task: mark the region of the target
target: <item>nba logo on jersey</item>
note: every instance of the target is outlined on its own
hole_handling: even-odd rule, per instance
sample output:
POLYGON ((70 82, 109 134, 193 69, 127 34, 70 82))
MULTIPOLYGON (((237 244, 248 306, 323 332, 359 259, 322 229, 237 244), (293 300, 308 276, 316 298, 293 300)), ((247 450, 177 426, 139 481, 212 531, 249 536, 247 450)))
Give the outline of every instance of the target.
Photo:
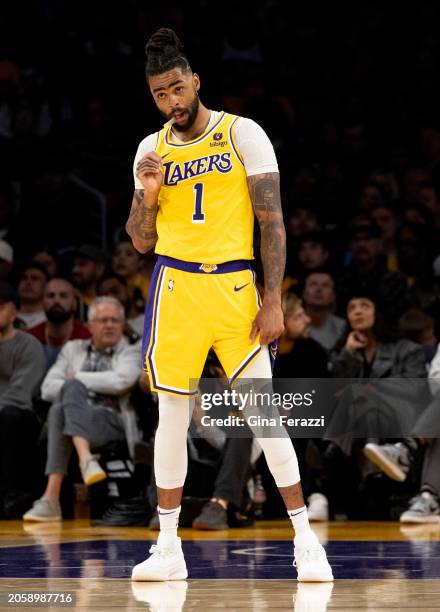
POLYGON ((174 280, 170 279, 168 282, 168 289, 171 293, 173 290, 174 284, 174 280))

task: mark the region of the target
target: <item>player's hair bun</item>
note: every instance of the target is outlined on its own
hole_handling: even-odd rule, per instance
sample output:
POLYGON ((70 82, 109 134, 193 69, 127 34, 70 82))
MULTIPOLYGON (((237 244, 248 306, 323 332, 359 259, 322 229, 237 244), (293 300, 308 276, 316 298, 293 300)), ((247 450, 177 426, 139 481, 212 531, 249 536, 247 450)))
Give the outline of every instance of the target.
POLYGON ((169 28, 160 28, 157 32, 152 35, 146 45, 145 50, 147 57, 153 54, 153 55, 160 54, 160 55, 167 54, 172 51, 177 54, 181 53, 183 49, 183 45, 174 31, 169 28))
POLYGON ((188 60, 183 53, 183 46, 175 32, 169 28, 161 28, 151 36, 145 47, 146 57, 146 70, 147 78, 150 76, 160 74, 168 70, 178 67, 183 71, 191 71, 188 60))

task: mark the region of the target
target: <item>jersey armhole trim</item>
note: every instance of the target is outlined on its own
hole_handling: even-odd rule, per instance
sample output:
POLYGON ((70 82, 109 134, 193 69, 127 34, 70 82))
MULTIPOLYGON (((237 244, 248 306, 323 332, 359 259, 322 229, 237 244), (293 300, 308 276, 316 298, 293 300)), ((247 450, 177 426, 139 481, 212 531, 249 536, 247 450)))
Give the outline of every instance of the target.
POLYGON ((229 135, 232 146, 235 154, 240 163, 244 166, 244 162, 242 157, 239 152, 237 145, 235 141, 234 131, 233 128, 239 117, 235 117, 235 118, 231 123, 229 129, 229 135))

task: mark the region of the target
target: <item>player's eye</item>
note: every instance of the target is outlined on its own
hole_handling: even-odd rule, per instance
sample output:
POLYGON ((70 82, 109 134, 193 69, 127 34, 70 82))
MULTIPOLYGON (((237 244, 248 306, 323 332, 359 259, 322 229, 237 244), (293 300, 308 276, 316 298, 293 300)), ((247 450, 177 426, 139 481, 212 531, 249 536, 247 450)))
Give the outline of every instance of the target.
POLYGON ((175 91, 176 93, 180 93, 183 89, 183 87, 177 87, 175 91))

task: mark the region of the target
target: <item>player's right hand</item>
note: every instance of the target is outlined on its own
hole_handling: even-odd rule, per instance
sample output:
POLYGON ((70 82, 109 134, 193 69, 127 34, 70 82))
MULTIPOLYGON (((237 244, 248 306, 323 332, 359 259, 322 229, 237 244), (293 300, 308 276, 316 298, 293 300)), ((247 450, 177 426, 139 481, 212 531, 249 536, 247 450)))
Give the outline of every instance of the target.
POLYGON ((349 335, 346 342, 345 347, 346 350, 352 353, 356 350, 364 348, 367 344, 367 337, 362 332, 356 331, 352 331, 349 335))
POLYGON ((149 152, 138 161, 136 169, 136 176, 142 183, 144 189, 154 196, 158 195, 163 182, 162 163, 161 157, 155 152, 149 152))

